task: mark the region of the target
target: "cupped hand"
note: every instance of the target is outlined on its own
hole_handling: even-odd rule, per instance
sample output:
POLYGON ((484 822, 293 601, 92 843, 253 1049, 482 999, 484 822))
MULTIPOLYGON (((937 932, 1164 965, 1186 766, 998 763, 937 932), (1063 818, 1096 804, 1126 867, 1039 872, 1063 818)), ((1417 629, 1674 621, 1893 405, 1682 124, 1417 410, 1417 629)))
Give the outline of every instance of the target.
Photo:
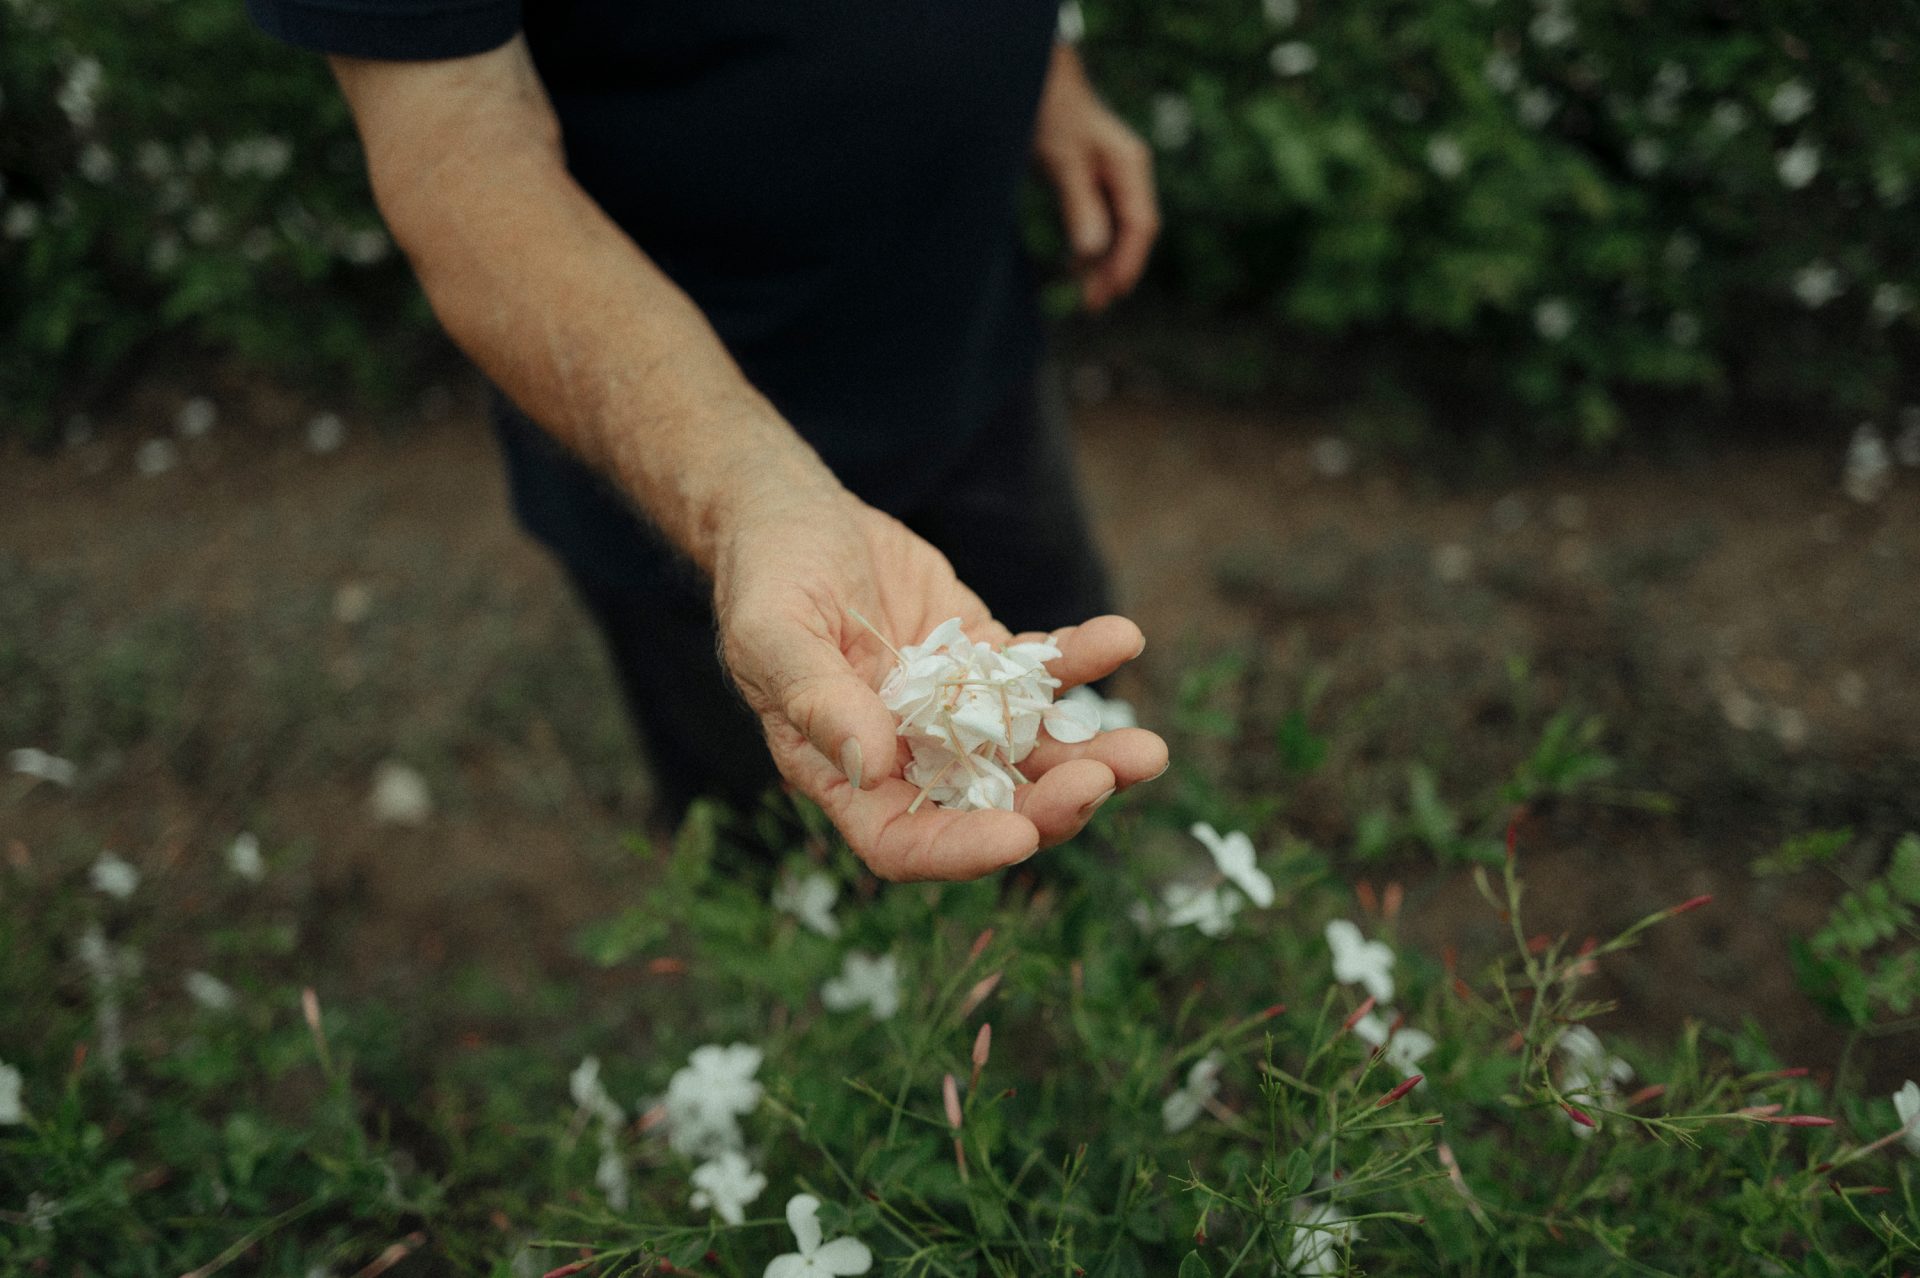
MULTIPOLYGON (((1112 793, 1160 774, 1168 761, 1166 744, 1141 728, 1111 731, 1074 746, 1043 739, 1020 769, 1030 782, 1016 789, 1014 811, 945 811, 926 803, 909 812, 919 790, 903 778, 909 753, 877 691, 894 662, 893 653, 854 616, 863 617, 895 647, 918 642, 939 623, 956 616, 974 640, 1001 644, 1014 639, 959 580, 942 554, 897 521, 843 493, 770 512, 734 530, 714 569, 722 658, 762 725, 775 763, 787 781, 821 807, 866 864, 880 877, 895 880, 963 880, 987 875, 1073 836, 1112 793)), ((1053 633, 1063 655, 1047 667, 1068 688, 1103 677, 1140 653, 1145 644, 1139 628, 1126 618, 1108 615, 1053 633)))

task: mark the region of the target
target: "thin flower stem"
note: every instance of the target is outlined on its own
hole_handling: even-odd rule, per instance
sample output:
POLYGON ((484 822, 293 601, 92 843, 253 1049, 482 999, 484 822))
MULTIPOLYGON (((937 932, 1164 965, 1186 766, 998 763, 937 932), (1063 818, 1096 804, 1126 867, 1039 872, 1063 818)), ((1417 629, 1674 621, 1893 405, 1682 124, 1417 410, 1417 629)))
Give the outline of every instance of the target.
POLYGON ((896 660, 904 664, 905 660, 897 648, 888 641, 884 634, 857 610, 849 606, 846 610, 851 617, 870 632, 894 656, 896 660))

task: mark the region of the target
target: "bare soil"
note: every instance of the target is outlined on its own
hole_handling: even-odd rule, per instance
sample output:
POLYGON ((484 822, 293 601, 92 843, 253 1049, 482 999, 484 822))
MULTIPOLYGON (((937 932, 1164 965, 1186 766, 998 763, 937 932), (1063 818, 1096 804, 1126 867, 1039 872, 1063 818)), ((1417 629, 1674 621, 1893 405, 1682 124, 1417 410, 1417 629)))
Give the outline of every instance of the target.
MULTIPOLYGON (((1469 827, 1498 817, 1494 786, 1530 754, 1554 711, 1601 716, 1616 774, 1579 796, 1540 803, 1522 829, 1523 866, 1538 929, 1598 934, 1701 891, 1718 900, 1609 968, 1616 1031, 1660 1037, 1691 1016, 1728 1029, 1756 1018, 1788 1059, 1832 1067, 1844 1044, 1793 984, 1785 946, 1818 926, 1840 888, 1827 874, 1758 880, 1749 862, 1809 828, 1852 827, 1846 873, 1870 874, 1902 831, 1920 828, 1920 476, 1904 471, 1887 499, 1862 508, 1841 496, 1831 450, 1791 445, 1531 473, 1515 484, 1438 479, 1418 466, 1363 457, 1337 477, 1313 462, 1326 424, 1276 410, 1230 409, 1133 394, 1079 407, 1085 479, 1097 529, 1150 649, 1122 684, 1149 725, 1183 723, 1203 701, 1225 719, 1177 741, 1184 755, 1244 790, 1283 797, 1274 830, 1347 857, 1360 813, 1405 814, 1410 763, 1423 763, 1469 827), (1273 727, 1295 710, 1327 745, 1326 760, 1302 778, 1276 762, 1273 727), (1200 669, 1222 671, 1211 694, 1193 684, 1200 669)), ((332 985, 418 1007, 434 1035, 472 1029, 434 1023, 433 989, 475 971, 509 992, 584 974, 573 936, 630 895, 640 864, 621 843, 648 825, 647 782, 625 734, 609 672, 556 570, 513 526, 477 391, 438 392, 405 424, 352 421, 342 450, 313 456, 300 429, 313 409, 266 387, 225 386, 220 424, 162 476, 138 476, 132 454, 141 440, 166 434, 180 395, 157 385, 137 392, 99 437, 47 457, 0 453, 0 748, 39 744, 77 758, 84 775, 75 792, 0 783, 0 841, 19 855, 82 867, 105 844, 186 892, 240 829, 257 830, 293 886, 304 946, 332 985), (418 826, 376 821, 365 799, 384 760, 402 760, 427 778, 434 812, 418 826)), ((1377 860, 1349 859, 1352 876, 1409 888, 1400 934, 1428 952, 1485 953, 1505 931, 1471 889, 1466 872, 1400 841, 1377 860)), ((1855 1048, 1876 1083, 1912 1067, 1920 1040, 1911 1030, 1855 1048)))

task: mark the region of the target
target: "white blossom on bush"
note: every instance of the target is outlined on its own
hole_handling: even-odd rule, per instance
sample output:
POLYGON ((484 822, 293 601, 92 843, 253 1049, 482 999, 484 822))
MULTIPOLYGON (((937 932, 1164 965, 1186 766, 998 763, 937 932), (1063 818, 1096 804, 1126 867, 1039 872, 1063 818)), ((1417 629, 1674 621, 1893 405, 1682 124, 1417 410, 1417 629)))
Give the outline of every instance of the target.
POLYGON ((217 406, 206 396, 196 396, 186 401, 175 416, 174 426, 177 433, 185 438, 200 438, 209 434, 217 422, 218 414, 217 406))
POLYGON ((258 837, 249 832, 243 832, 235 838, 229 847, 227 855, 228 868, 235 874, 250 882, 258 883, 265 878, 266 866, 261 853, 258 837))
MULTIPOLYGON (((1616 1096, 1619 1086, 1633 1079, 1633 1070, 1625 1061, 1608 1053, 1596 1034, 1584 1025, 1574 1025, 1564 1030, 1555 1047, 1566 1060, 1560 1088, 1574 1104, 1597 1105, 1616 1096)), ((1598 1118, 1588 1115, 1594 1126, 1579 1122, 1569 1115, 1568 1120, 1577 1136, 1588 1137, 1597 1128, 1598 1118)))
POLYGON ((1821 154, 1819 148, 1809 141, 1803 139, 1776 155, 1776 171, 1782 184, 1790 190, 1799 190, 1810 184, 1819 173, 1821 166, 1821 154))
POLYGON ((11 750, 8 755, 8 766, 11 771, 47 783, 71 788, 77 780, 78 769, 72 762, 35 747, 26 747, 11 750))
POLYGON ((23 1080, 20 1071, 13 1066, 0 1061, 0 1125, 15 1125, 25 1122, 25 1111, 22 1099, 23 1080))
POLYGON ((1324 935, 1331 952, 1335 979, 1344 984, 1361 984, 1380 1003, 1391 1001, 1395 989, 1393 976, 1394 958, 1392 949, 1384 942, 1365 939, 1359 928, 1349 920, 1335 919, 1326 923, 1324 935))
POLYGON ((729 1046, 705 1045, 692 1052, 688 1064, 672 1076, 663 1102, 670 1146, 678 1153, 700 1159, 710 1158, 727 1149, 738 1149, 743 1142, 737 1120, 758 1106, 763 1086, 753 1077, 764 1057, 759 1047, 737 1043, 729 1046))
POLYGON ((694 1169, 690 1179, 695 1188, 688 1204, 697 1210, 711 1210, 728 1224, 737 1226, 745 1221, 745 1207, 757 1199, 768 1183, 765 1175, 755 1170, 746 1156, 737 1150, 725 1150, 694 1169))
POLYGON ((1789 125, 1797 123, 1813 110, 1815 100, 1813 92, 1804 82, 1797 79, 1789 79, 1778 85, 1769 97, 1767 105, 1769 114, 1780 124, 1789 125))
POLYGON ((104 81, 103 65, 93 57, 82 57, 71 66, 56 95, 56 104, 74 127, 84 130, 91 127, 94 122, 104 81))
POLYGON ((1232 888, 1175 882, 1167 885, 1162 892, 1162 901, 1167 913, 1165 921, 1168 927, 1194 926, 1204 935, 1215 938, 1224 935, 1231 929, 1232 920, 1245 903, 1245 898, 1232 888))
POLYGON ((1151 115, 1149 132, 1156 146, 1165 151, 1176 151, 1184 148, 1191 141, 1194 125, 1192 106, 1178 93, 1164 92, 1155 95, 1150 103, 1151 115))
POLYGON ((811 1194, 799 1194, 790 1199, 786 1209, 786 1216, 798 1248, 797 1252, 776 1256, 766 1267, 763 1278, 805 1278, 809 1275, 827 1275, 833 1278, 845 1278, 866 1273, 872 1268, 872 1254, 865 1244, 848 1235, 823 1242, 823 1232, 817 1218, 821 1202, 811 1194))
POLYGON ((1191 1066, 1182 1085, 1164 1099, 1162 1109, 1163 1127, 1169 1135, 1181 1132, 1195 1123, 1219 1090, 1219 1078, 1223 1062, 1219 1052, 1212 1052, 1191 1066))
POLYGON ((1267 20, 1273 27, 1285 29, 1297 21, 1299 14, 1299 0, 1262 0, 1262 9, 1267 20))
POLYGON ((1533 317, 1535 329, 1545 339, 1556 342, 1561 341, 1571 334, 1575 324, 1575 315, 1572 305, 1566 299, 1555 297, 1541 300, 1535 307, 1533 317))
POLYGON ((1466 169, 1467 159, 1465 151, 1459 140, 1447 134, 1433 136, 1427 144, 1426 157, 1429 168, 1439 177, 1449 180, 1459 177, 1466 169))
POLYGON ((1536 86, 1524 90, 1516 100, 1518 115, 1522 122, 1531 128, 1540 129, 1548 123, 1558 109, 1559 99, 1549 90, 1536 86))
POLYGON ((1383 1049, 1382 1056, 1406 1078, 1419 1072, 1418 1065, 1437 1045, 1433 1035, 1407 1025, 1395 1030, 1388 1021, 1376 1013, 1369 1013, 1354 1024, 1354 1034, 1371 1046, 1383 1049))
POLYGON ((134 464, 136 472, 144 478, 154 478, 167 473, 174 469, 178 463, 179 453, 176 445, 170 439, 154 438, 143 441, 134 452, 134 464))
POLYGON ((1857 504, 1868 505, 1877 502, 1891 487, 1893 480, 1893 463, 1891 454, 1878 430, 1870 423, 1864 423, 1857 427, 1849 443, 1842 474, 1842 488, 1846 495, 1857 504))
POLYGON ((1222 876, 1240 890, 1253 905, 1262 908, 1271 906, 1274 899, 1274 888, 1270 877, 1258 868, 1254 846, 1249 836, 1237 831, 1222 835, 1207 822, 1197 822, 1190 829, 1190 834, 1207 848, 1222 876))
POLYGON ((190 998, 198 1005, 209 1011, 222 1012, 230 1010, 237 1005, 238 997, 233 988, 225 982, 210 974, 202 971, 190 971, 183 977, 183 985, 190 998))
POLYGON ((1840 296, 1844 291, 1843 277, 1837 267, 1824 260, 1816 260, 1803 267, 1794 274, 1791 285, 1794 296, 1808 309, 1819 309, 1840 296))
POLYGON ((92 886, 97 890, 117 900, 127 900, 137 890, 141 877, 138 870, 128 862, 111 851, 102 853, 91 868, 89 876, 92 886))
POLYGON ((1295 1224, 1287 1264, 1289 1273, 1314 1278, 1343 1272, 1341 1253, 1359 1233, 1344 1213, 1330 1203, 1302 1200, 1294 1201, 1291 1212, 1295 1224))
POLYGON ((876 1020, 890 1019, 900 1007, 900 986, 897 960, 890 954, 875 957, 859 951, 853 951, 844 956, 841 974, 826 981, 820 989, 823 1005, 834 1011, 848 1011, 865 1006, 876 1020))
POLYGON ((793 916, 809 929, 825 937, 837 937, 841 927, 831 911, 839 893, 837 882, 829 875, 819 871, 802 876, 784 875, 777 884, 770 899, 773 908, 793 916))
POLYGON ((1910 1153, 1920 1157, 1920 1085, 1909 1079, 1892 1096, 1898 1118, 1901 1124, 1902 1142, 1910 1153))
POLYGON ((1275 75, 1286 79, 1310 73, 1318 65, 1318 55, 1311 45, 1298 41, 1288 41, 1274 46, 1269 53, 1269 65, 1275 75))

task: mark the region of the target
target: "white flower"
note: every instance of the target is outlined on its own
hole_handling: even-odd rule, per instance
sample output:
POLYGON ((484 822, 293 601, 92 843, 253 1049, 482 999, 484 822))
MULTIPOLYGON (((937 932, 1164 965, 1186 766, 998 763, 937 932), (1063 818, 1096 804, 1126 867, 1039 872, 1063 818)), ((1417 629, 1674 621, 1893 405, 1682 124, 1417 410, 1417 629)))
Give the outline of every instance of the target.
POLYGON ((1843 279, 1838 268, 1823 260, 1817 260, 1808 264, 1795 273, 1791 286, 1794 297, 1809 309, 1818 309, 1844 293, 1843 279))
POLYGON ((821 986, 821 1000, 831 1011, 847 1011, 866 1006, 876 1020, 890 1019, 900 1008, 900 993, 897 961, 891 954, 874 957, 859 951, 851 951, 844 957, 841 974, 821 986))
POLYGON ((170 175, 174 167, 173 157, 166 146, 157 140, 150 139, 140 143, 136 150, 136 167, 142 175, 150 180, 157 181, 170 175))
POLYGON ((1658 138, 1641 137, 1633 140, 1628 149, 1627 159, 1630 170, 1639 177, 1650 177, 1658 173, 1665 165, 1667 156, 1666 147, 1658 138))
POLYGON ((1190 833, 1208 849, 1222 875, 1236 886, 1256 907, 1265 908, 1271 906, 1275 898, 1272 880, 1256 865, 1255 850, 1250 838, 1242 832, 1232 832, 1223 836, 1208 823, 1200 822, 1190 827, 1190 833))
POLYGON ((1079 44, 1085 37, 1085 19, 1083 10, 1077 0, 1067 0, 1057 10, 1055 39, 1059 42, 1070 45, 1079 44))
POLYGON ((1323 436, 1316 439, 1309 447, 1309 460, 1314 471, 1322 477, 1337 479, 1343 477, 1352 471, 1356 460, 1353 448, 1347 441, 1337 436, 1323 436))
POLYGON ((1515 89, 1520 81, 1520 69, 1518 64, 1509 54, 1496 50, 1489 54, 1484 65, 1483 74, 1489 85, 1498 92, 1507 93, 1515 89))
POLYGON ((194 243, 205 246, 212 243, 222 235, 226 224, 225 218, 219 210, 210 206, 202 206, 194 209, 187 219, 185 227, 187 238, 194 243))
POLYGON ((156 236, 150 244, 148 252, 148 268, 156 275, 168 275, 178 264, 182 255, 182 246, 179 237, 169 230, 156 236))
MULTIPOLYGON (((1573 1025, 1563 1032, 1555 1047, 1567 1060, 1560 1087, 1574 1104, 1596 1105, 1616 1095, 1620 1085, 1633 1079, 1633 1070, 1625 1061, 1608 1053, 1597 1036, 1584 1025, 1573 1025)), ((1576 1135, 1588 1137, 1595 1129, 1568 1117, 1576 1135)), ((1589 1115, 1597 1125, 1597 1116, 1589 1115)))
POLYGON ((1914 301, 1911 291, 1903 285, 1884 282, 1875 286, 1871 299, 1870 306, 1874 322, 1881 327, 1885 327, 1914 309, 1914 301))
POLYGON ((72 762, 35 747, 13 749, 8 755, 8 766, 14 772, 48 783, 71 788, 77 779, 77 768, 72 762))
POLYGON ((737 1226, 745 1222, 744 1208, 758 1198, 768 1183, 765 1175, 755 1170, 744 1154, 728 1149, 697 1167, 689 1177, 696 1190, 689 1199, 689 1205, 696 1209, 710 1209, 728 1224, 737 1226))
POLYGON ((1394 958, 1392 949, 1385 942, 1365 940, 1359 928, 1350 921, 1338 919, 1329 922, 1325 928, 1325 938, 1331 950, 1335 978, 1343 984, 1361 983, 1375 999, 1383 1003, 1392 1000, 1395 986, 1392 973, 1394 958))
POLYGON ((103 185, 112 181, 118 172, 118 164, 112 152, 102 144, 94 142, 88 144, 80 153, 77 164, 81 176, 95 185, 103 185))
POLYGON ((316 455, 332 454, 341 447, 345 439, 345 424, 337 414, 324 413, 311 418, 306 429, 306 444, 309 451, 316 455))
POLYGON ((1842 487, 1847 496, 1858 504, 1867 505, 1875 503, 1886 493, 1893 481, 1893 462, 1889 451, 1880 434, 1871 423, 1863 423, 1855 431, 1849 445, 1843 470, 1842 487))
POLYGON ((1219 1091, 1219 1077, 1223 1061, 1219 1053, 1213 1051, 1190 1068, 1184 1084, 1163 1101, 1162 1113, 1164 1130, 1171 1135, 1184 1130, 1194 1123, 1219 1091))
POLYGON ((815 872, 802 877, 784 875, 775 888, 770 901, 774 909, 791 914, 805 926, 823 936, 832 937, 839 935, 840 925, 831 912, 839 891, 836 881, 825 873, 815 872))
POLYGON ((144 440, 134 453, 134 464, 137 473, 146 478, 154 478, 171 471, 178 463, 178 451, 173 441, 163 438, 144 440))
POLYGON ((1821 165, 1821 155, 1817 146, 1803 139, 1776 155, 1776 169, 1780 182, 1789 189, 1797 190, 1808 186, 1819 173, 1821 165))
POLYGON ((1556 47, 1570 42, 1578 33, 1578 24, 1562 3, 1545 5, 1529 25, 1529 32, 1535 41, 1545 47, 1556 47))
POLYGON ((1313 1203, 1297 1199, 1290 1210, 1295 1223, 1287 1263, 1290 1274, 1318 1277, 1342 1272, 1340 1252, 1359 1231, 1339 1209, 1328 1203, 1313 1203))
POLYGON ((1892 1095, 1895 1109, 1902 1126, 1902 1142, 1910 1153, 1920 1156, 1920 1085, 1912 1080, 1906 1080, 1901 1088, 1892 1095))
POLYGON ((1155 95, 1151 102, 1151 118, 1150 133, 1156 146, 1163 150, 1172 151, 1184 148, 1190 142, 1193 132, 1194 118, 1191 106, 1184 97, 1176 93, 1164 92, 1155 95))
POLYGON ((7 239, 18 242, 28 239, 38 230, 41 219, 38 207, 29 202, 17 202, 8 206, 4 220, 0 222, 0 231, 7 239))
POLYGON ((433 801, 426 779, 417 769, 396 760, 385 760, 377 767, 367 801, 369 812, 375 821, 386 824, 417 826, 426 822, 433 813, 433 801))
POLYGON ((1432 568, 1437 579, 1452 586, 1466 581, 1472 574, 1474 560, 1471 548, 1457 542, 1447 542, 1436 546, 1432 554, 1432 568))
POLYGON ((1290 78, 1311 72, 1318 64, 1318 55, 1312 46, 1300 41, 1289 41, 1274 46, 1269 53, 1269 64, 1274 74, 1283 78, 1290 78))
POLYGON ((604 1124, 617 1127, 624 1122, 624 1112, 612 1098, 600 1078, 600 1064, 597 1058, 591 1055, 584 1058, 569 1077, 569 1092, 576 1105, 598 1119, 604 1124))
POLYGON ((127 900, 138 887, 141 876, 136 868, 111 851, 102 853, 92 867, 90 873, 90 882, 95 889, 118 900, 127 900))
POLYGON ((265 878, 266 866, 260 850, 259 838, 249 832, 243 832, 235 838, 228 850, 227 861, 229 869, 238 876, 250 882, 260 882, 265 878))
POLYGON ((1557 342, 1565 339, 1573 330, 1576 319, 1572 305, 1564 298, 1553 297, 1541 300, 1536 306, 1533 317, 1536 330, 1544 339, 1557 342))
POLYGON ((1543 127, 1552 117, 1559 107, 1558 98, 1549 90, 1536 86, 1523 91, 1517 99, 1518 114, 1522 122, 1529 127, 1537 129, 1543 127))
POLYGON ((1133 705, 1124 699, 1104 696, 1090 685, 1082 685, 1062 694, 1061 701, 1082 703, 1092 708, 1098 717, 1098 729, 1101 733, 1139 726, 1133 705))
POLYGON ((291 144, 284 139, 270 136, 252 136, 240 139, 229 145, 221 161, 222 167, 229 176, 238 177, 250 175, 269 180, 277 178, 285 173, 290 164, 292 153, 291 144))
POLYGON ((599 1137, 601 1149, 595 1172, 595 1182, 606 1198, 610 1208, 616 1211, 624 1211, 630 1202, 630 1183, 626 1165, 618 1150, 614 1126, 603 1123, 599 1137))
POLYGON ((388 256, 393 244, 385 232, 377 228, 365 228, 346 235, 340 244, 340 255, 352 265, 367 266, 377 264, 388 256))
POLYGON ((1447 180, 1455 179, 1465 171, 1467 161, 1466 152, 1458 140, 1449 135, 1435 135, 1427 144, 1426 157, 1429 168, 1438 176, 1447 180))
POLYGON ((1438 1045, 1432 1035, 1414 1028, 1403 1026, 1396 1031, 1385 1019, 1374 1013, 1369 1013, 1354 1024, 1354 1034, 1371 1046, 1384 1049, 1383 1054, 1386 1060, 1407 1078, 1419 1072, 1417 1065, 1438 1045))
POLYGON ((1166 924, 1170 927, 1193 925, 1208 937, 1219 937, 1230 931, 1232 919, 1244 905, 1244 899, 1238 892, 1226 887, 1208 887, 1176 882, 1164 887, 1162 897, 1167 913, 1166 924))
POLYGON ((1812 111, 1815 100, 1813 92, 1805 83, 1797 79, 1790 79, 1778 85, 1768 99, 1768 112, 1777 122, 1786 125, 1795 124, 1812 111))
POLYGON ((104 77, 101 62, 91 57, 83 57, 73 64, 56 95, 56 104, 76 128, 89 128, 94 121, 104 77))
POLYGON ((175 416, 175 432, 186 438, 200 438, 210 433, 217 421, 218 413, 216 405, 209 399, 203 396, 196 396, 186 401, 175 416))
POLYGON ((1299 5, 1297 0, 1263 0, 1263 12, 1268 22, 1276 28, 1285 28, 1291 26, 1298 18, 1299 5))
POLYGON ((701 1046, 691 1054, 689 1064, 672 1075, 663 1104, 666 1112, 670 1146, 678 1153, 697 1158, 709 1158, 726 1149, 741 1147, 742 1139, 737 1119, 757 1107, 763 1088, 753 1077, 763 1059, 761 1049, 745 1044, 701 1046))
POLYGON ((999 649, 969 641, 957 617, 937 626, 922 643, 897 649, 898 662, 880 689, 881 698, 896 717, 898 735, 907 741, 911 757, 904 776, 938 806, 962 810, 989 808, 1012 810, 1016 788, 1025 782, 1015 768, 1036 747, 1042 727, 1056 742, 1075 743, 1090 740, 1100 730, 1099 713, 1085 702, 1053 699, 1061 681, 1046 673, 1045 662, 1062 656, 1051 640, 1016 644, 999 649))
POLYGON ((804 1278, 809 1275, 851 1276, 868 1273, 872 1265, 872 1256, 866 1245, 851 1237, 844 1236, 822 1243, 822 1228, 816 1219, 821 1203, 813 1195, 799 1194, 790 1199, 786 1209, 787 1219, 799 1251, 776 1256, 766 1267, 763 1278, 804 1278))
POLYGON ((201 971, 190 971, 183 977, 183 984, 189 996, 198 1004, 209 1011, 222 1012, 232 1009, 237 1004, 237 994, 231 986, 211 974, 201 971))
POLYGON ((0 1125, 13 1125, 25 1122, 25 1111, 22 1100, 22 1075, 16 1067, 0 1062, 0 1125))

